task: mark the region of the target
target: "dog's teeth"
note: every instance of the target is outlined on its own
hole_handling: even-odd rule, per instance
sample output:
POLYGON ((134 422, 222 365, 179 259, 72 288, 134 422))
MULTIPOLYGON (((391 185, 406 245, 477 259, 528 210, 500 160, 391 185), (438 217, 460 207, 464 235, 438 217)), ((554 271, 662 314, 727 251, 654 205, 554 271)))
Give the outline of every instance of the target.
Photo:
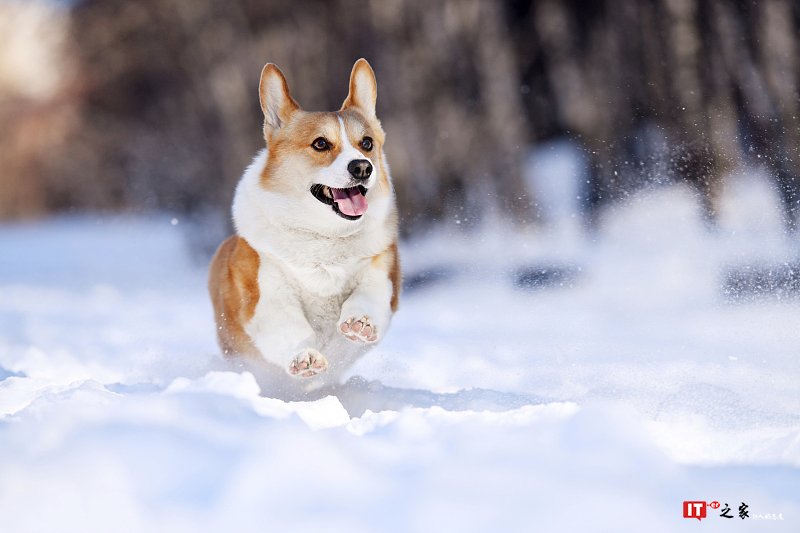
POLYGON ((323 189, 323 192, 324 196, 330 199, 332 199, 332 195, 331 191, 329 187, 325 186, 323 189))

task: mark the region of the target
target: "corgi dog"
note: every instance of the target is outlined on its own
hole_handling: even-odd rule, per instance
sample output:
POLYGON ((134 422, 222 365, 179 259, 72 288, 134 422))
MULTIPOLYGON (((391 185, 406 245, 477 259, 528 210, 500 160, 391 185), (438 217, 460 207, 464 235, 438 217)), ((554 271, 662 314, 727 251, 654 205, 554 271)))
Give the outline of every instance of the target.
POLYGON ((236 188, 232 211, 236 233, 221 244, 211 262, 208 284, 216 321, 219 344, 225 356, 249 368, 278 395, 293 396, 338 383, 344 371, 385 335, 398 304, 401 277, 397 249, 397 214, 394 191, 384 152, 385 134, 376 115, 377 83, 368 61, 360 58, 353 66, 349 83, 349 92, 340 110, 333 112, 307 112, 291 96, 286 79, 276 65, 269 63, 262 70, 259 88, 260 103, 264 116, 263 133, 266 145, 243 174, 236 188))

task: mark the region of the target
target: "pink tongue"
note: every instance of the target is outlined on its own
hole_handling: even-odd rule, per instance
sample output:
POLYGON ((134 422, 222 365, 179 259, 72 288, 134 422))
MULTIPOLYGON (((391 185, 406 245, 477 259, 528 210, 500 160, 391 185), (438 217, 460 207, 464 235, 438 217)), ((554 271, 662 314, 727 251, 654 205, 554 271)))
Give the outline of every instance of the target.
POLYGON ((359 216, 366 212, 368 205, 366 197, 362 195, 357 186, 345 189, 339 189, 333 188, 331 189, 334 200, 338 207, 339 211, 349 216, 359 216))

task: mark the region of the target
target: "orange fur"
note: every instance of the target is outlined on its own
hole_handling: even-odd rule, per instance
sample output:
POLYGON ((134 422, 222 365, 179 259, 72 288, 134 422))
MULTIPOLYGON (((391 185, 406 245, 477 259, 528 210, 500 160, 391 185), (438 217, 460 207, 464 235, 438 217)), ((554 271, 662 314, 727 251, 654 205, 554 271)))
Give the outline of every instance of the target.
POLYGON ((331 164, 341 152, 341 145, 337 142, 339 135, 339 126, 335 113, 297 111, 292 117, 289 123, 271 136, 267 146, 269 158, 261 177, 265 187, 276 192, 281 188, 279 180, 275 179, 274 173, 281 165, 285 157, 301 153, 310 159, 312 165, 322 168, 331 164), (333 149, 322 152, 316 152, 311 146, 314 140, 319 137, 323 137, 333 142, 333 149))
MULTIPOLYGON (((287 183, 280 184, 279 180, 275 179, 274 173, 280 166, 285 157, 302 153, 309 158, 311 165, 321 168, 329 166, 341 152, 344 141, 340 136, 338 118, 342 117, 349 142, 360 151, 359 143, 366 136, 371 137, 375 143, 372 152, 362 152, 369 157, 379 154, 385 140, 385 134, 377 121, 369 121, 358 110, 349 108, 339 112, 309 112, 297 110, 292 113, 286 125, 277 132, 271 134, 267 147, 269 155, 269 163, 264 169, 261 179, 265 187, 271 190, 278 191, 288 186, 287 183), (317 137, 323 137, 331 143, 332 149, 322 152, 316 151, 310 146, 317 137)), ((378 161, 382 168, 381 185, 388 189, 389 185, 383 165, 378 156, 378 161)))
POLYGON ((256 351, 250 338, 245 331, 244 326, 252 317, 260 295, 258 281, 259 257, 257 252, 243 239, 237 236, 231 236, 220 245, 211 262, 208 285, 213 305, 219 343, 225 356, 240 355, 255 355, 256 351))
POLYGON ((397 311, 402 282, 402 276, 399 261, 399 256, 397 248, 397 243, 393 242, 386 250, 372 257, 371 263, 374 268, 380 269, 386 271, 387 275, 391 281, 393 290, 391 300, 391 309, 393 312, 397 311))

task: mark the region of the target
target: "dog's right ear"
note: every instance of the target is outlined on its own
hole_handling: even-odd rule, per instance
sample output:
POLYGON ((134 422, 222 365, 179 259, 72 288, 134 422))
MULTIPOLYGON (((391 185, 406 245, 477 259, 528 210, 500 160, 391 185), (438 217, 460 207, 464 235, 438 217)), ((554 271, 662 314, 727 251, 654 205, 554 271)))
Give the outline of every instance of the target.
POLYGON ((376 113, 377 85, 374 72, 366 59, 360 58, 355 63, 351 72, 348 95, 343 104, 341 110, 352 107, 358 108, 367 118, 376 119, 376 113))
POLYGON ((264 137, 268 138, 276 130, 284 125, 299 108, 298 104, 292 98, 284 75, 274 63, 267 63, 262 70, 259 87, 260 104, 265 117, 264 128, 264 137))

